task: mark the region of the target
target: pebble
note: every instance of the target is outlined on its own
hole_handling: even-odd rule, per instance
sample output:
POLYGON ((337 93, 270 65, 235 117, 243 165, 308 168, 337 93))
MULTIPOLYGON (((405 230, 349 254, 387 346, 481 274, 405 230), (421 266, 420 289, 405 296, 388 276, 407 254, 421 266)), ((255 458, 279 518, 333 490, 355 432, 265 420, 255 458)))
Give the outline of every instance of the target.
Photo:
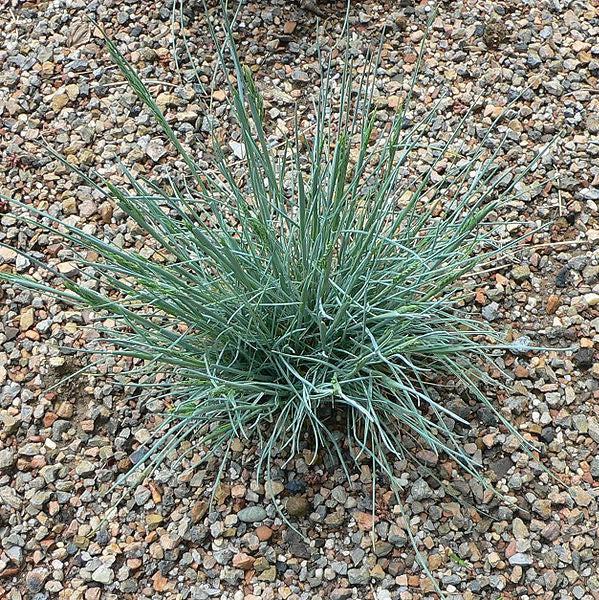
POLYGON ((350 585, 367 585, 370 580, 370 575, 367 569, 363 568, 355 568, 353 569, 349 569, 347 575, 350 585))
POLYGON ((553 521, 548 524, 542 529, 540 533, 543 538, 548 541, 551 542, 555 541, 561 534, 561 529, 559 523, 553 521))
POLYGON ((589 293, 584 295, 584 300, 589 307, 595 306, 599 304, 599 294, 597 293, 589 293))
POLYGON ((411 494, 413 499, 417 501, 433 497, 433 492, 427 482, 423 479, 419 479, 411 486, 411 494))
POLYGON ((36 593, 40 592, 43 588, 45 582, 48 577, 48 570, 41 568, 34 568, 27 573, 25 577, 25 583, 28 590, 32 593, 36 593))
POLYGON ((491 302, 490 304, 484 306, 481 311, 482 314, 485 319, 490 322, 496 321, 500 317, 499 308, 499 304, 495 302, 491 302))
POLYGON ((99 583, 107 585, 111 583, 114 579, 114 572, 111 568, 104 565, 101 565, 93 571, 92 576, 92 580, 99 583))
POLYGON ((576 367, 583 370, 587 370, 593 367, 594 363, 594 352, 593 348, 579 348, 575 353, 573 358, 576 367))
POLYGON ((166 155, 167 151, 161 140, 157 139, 152 139, 147 145, 145 149, 146 154, 155 162, 157 162, 166 155))
POLYGON ((353 596, 353 588, 337 588, 333 589, 330 596, 331 600, 350 600, 353 596))
POLYGON ((533 564, 533 560, 531 556, 527 554, 523 553, 516 553, 509 557, 508 561, 509 561, 510 565, 515 565, 528 566, 533 564))
POLYGON ((96 468, 90 461, 84 460, 75 465, 75 469, 76 473, 81 477, 85 477, 94 474, 96 470, 96 468))
POLYGON ((15 463, 16 459, 16 453, 10 448, 6 448, 0 451, 0 470, 7 470, 12 467, 15 463))
POLYGON ((528 529, 524 523, 520 518, 515 518, 512 524, 512 528, 514 535, 517 540, 521 540, 528 539, 529 535, 528 529))
POLYGON ((593 496, 586 490, 579 486, 573 486, 571 489, 571 493, 577 505, 584 507, 588 507, 593 500, 593 496))
POLYGON ((286 509, 289 515, 295 517, 299 518, 303 517, 309 513, 310 509, 310 502, 303 496, 292 496, 287 499, 286 505, 286 509))
POLYGON ((259 506, 249 506, 237 512, 237 516, 240 521, 246 523, 256 523, 261 522, 267 518, 267 512, 263 507, 259 506))
POLYGON ((529 279, 531 274, 529 266, 523 264, 521 265, 517 265, 513 267, 510 274, 512 278, 516 282, 520 283, 529 279))

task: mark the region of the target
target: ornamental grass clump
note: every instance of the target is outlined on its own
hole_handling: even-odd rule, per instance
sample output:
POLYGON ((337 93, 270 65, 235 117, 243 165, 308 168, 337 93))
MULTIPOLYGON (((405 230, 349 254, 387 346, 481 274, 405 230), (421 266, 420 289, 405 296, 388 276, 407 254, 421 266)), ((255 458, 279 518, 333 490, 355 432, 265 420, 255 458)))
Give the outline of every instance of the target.
POLYGON ((14 202, 15 216, 62 237, 75 251, 83 279, 66 276, 52 265, 30 260, 56 277, 49 285, 40 277, 1 273, 3 279, 39 291, 110 320, 101 337, 103 354, 134 358, 142 366, 130 374, 132 386, 146 386, 151 397, 168 398, 169 406, 158 435, 139 465, 154 467, 183 439, 204 449, 206 454, 229 447, 234 438, 248 438, 258 445, 258 476, 265 474, 275 457, 289 459, 308 446, 315 458, 330 453, 350 474, 353 462, 368 461, 374 472, 395 480, 394 461, 413 458, 420 448, 448 458, 477 478, 482 470, 465 448, 456 423, 468 424, 453 411, 449 399, 458 394, 493 411, 506 428, 516 433, 484 393, 494 350, 507 348, 501 334, 484 325, 464 308, 463 278, 487 267, 515 241, 499 242, 497 212, 532 166, 517 173, 496 167, 501 143, 491 144, 490 132, 476 148, 459 142, 459 131, 471 112, 466 113, 456 130, 432 147, 432 161, 416 176, 410 175, 414 152, 428 145, 429 126, 437 117, 441 101, 416 122, 408 120, 415 84, 387 123, 377 120, 373 102, 375 61, 357 76, 350 59, 337 78, 328 62, 314 106, 314 128, 302 132, 298 123, 283 149, 273 145, 261 95, 248 70, 242 64, 228 29, 219 62, 229 86, 230 109, 238 125, 241 160, 235 162, 216 141, 210 149, 210 169, 202 168, 180 141, 143 83, 111 41, 107 48, 134 92, 159 123, 189 172, 165 189, 124 169, 131 185, 126 189, 75 169, 84 180, 117 204, 145 233, 154 253, 124 248, 34 208, 14 202))

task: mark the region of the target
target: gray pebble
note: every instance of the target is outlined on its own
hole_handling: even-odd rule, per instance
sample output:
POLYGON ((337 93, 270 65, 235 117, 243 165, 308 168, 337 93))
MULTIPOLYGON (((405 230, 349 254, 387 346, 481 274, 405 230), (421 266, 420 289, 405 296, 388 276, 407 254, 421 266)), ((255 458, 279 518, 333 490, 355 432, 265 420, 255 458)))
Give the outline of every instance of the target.
POLYGON ((236 514, 239 520, 245 523, 255 523, 263 521, 267 516, 266 510, 260 506, 250 506, 241 510, 236 514))

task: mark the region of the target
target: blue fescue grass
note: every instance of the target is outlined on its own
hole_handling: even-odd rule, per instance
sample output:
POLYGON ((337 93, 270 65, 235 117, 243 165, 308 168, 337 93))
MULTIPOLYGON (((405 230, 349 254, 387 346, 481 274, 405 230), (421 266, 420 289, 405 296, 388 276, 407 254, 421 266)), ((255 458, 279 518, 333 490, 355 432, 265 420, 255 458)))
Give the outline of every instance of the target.
POLYGON ((494 216, 535 164, 516 172, 497 169, 501 143, 491 152, 483 139, 477 148, 460 143, 460 130, 471 114, 467 112, 447 140, 438 142, 434 159, 416 181, 405 174, 439 110, 439 102, 414 124, 407 121, 412 91, 382 130, 378 130, 373 103, 375 62, 356 77, 350 59, 345 62, 338 96, 333 93, 333 69, 325 57, 312 137, 302 136, 298 125, 282 151, 275 151, 267 134, 262 95, 238 55, 230 29, 225 26, 225 43, 219 47, 219 61, 228 82, 230 107, 244 147, 243 184, 228 162, 224 149, 214 144, 212 171, 204 171, 183 146, 141 79, 109 39, 106 46, 134 93, 150 111, 188 169, 190 184, 180 189, 172 181, 169 192, 125 170, 131 187, 127 190, 76 171, 126 212, 158 247, 164 261, 147 258, 134 249, 124 249, 29 206, 20 205, 19 218, 58 234, 75 249, 95 252, 99 259, 79 261, 96 285, 78 283, 46 265, 56 277, 56 285, 35 278, 2 272, 0 277, 110 318, 115 325, 103 331, 104 354, 142 360, 144 374, 163 376, 161 384, 150 385, 150 393, 173 400, 158 438, 137 467, 155 467, 184 439, 208 449, 227 448, 235 437, 250 439, 258 445, 258 476, 269 470, 274 457, 293 458, 307 441, 316 457, 323 452, 336 456, 349 477, 353 462, 367 461, 395 485, 394 460, 414 460, 414 448, 425 447, 452 460, 472 476, 482 480, 481 467, 465 449, 450 421, 466 423, 450 410, 444 384, 457 388, 475 402, 491 410, 509 431, 520 437, 484 392, 494 352, 507 348, 502 335, 460 308, 464 278, 494 262, 519 240, 498 244, 494 216), (441 177, 433 182, 432 175, 442 159, 449 162, 441 177))

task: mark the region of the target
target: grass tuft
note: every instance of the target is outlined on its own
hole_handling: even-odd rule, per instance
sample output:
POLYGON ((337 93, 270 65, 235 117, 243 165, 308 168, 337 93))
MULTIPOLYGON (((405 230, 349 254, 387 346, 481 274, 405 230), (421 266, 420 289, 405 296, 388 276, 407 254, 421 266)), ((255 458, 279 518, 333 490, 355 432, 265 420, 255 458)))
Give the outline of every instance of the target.
POLYGON ((452 460, 474 477, 481 478, 481 468, 464 448, 455 423, 468 424, 452 410, 449 400, 458 394, 493 411, 506 428, 518 435, 484 393, 494 351, 507 349, 502 335, 463 310, 463 278, 490 264, 518 241, 499 243, 494 211, 516 195, 515 188, 535 164, 516 173, 496 166, 501 144, 492 145, 488 136, 475 148, 460 142, 459 135, 470 111, 451 135, 437 143, 426 171, 410 177, 415 152, 427 143, 429 127, 438 114, 440 102, 415 123, 407 119, 415 84, 403 103, 381 129, 373 106, 376 59, 358 76, 349 57, 342 72, 339 97, 333 94, 334 70, 326 66, 314 108, 314 129, 305 134, 297 124, 282 153, 273 147, 260 91, 238 55, 227 27, 219 62, 230 84, 229 100, 244 150, 241 166, 231 164, 226 149, 214 143, 212 170, 203 170, 182 144, 140 78, 109 39, 106 47, 134 92, 154 116, 188 168, 186 183, 166 190, 127 171, 130 189, 77 172, 120 206, 145 233, 157 251, 150 257, 133 249, 124 249, 51 216, 13 201, 18 216, 63 237, 77 252, 87 278, 79 282, 40 262, 58 278, 54 284, 2 271, 0 278, 45 293, 112 320, 110 328, 102 330, 103 354, 138 359, 144 365, 132 378, 137 386, 141 374, 152 395, 170 398, 171 405, 158 438, 139 465, 154 467, 183 439, 211 450, 229 447, 234 438, 249 438, 259 446, 258 477, 270 469, 274 456, 292 458, 309 443, 315 457, 331 453, 350 475, 353 462, 367 461, 393 483, 395 460, 412 460, 421 447, 452 460), (88 262, 85 253, 99 257, 88 262))

